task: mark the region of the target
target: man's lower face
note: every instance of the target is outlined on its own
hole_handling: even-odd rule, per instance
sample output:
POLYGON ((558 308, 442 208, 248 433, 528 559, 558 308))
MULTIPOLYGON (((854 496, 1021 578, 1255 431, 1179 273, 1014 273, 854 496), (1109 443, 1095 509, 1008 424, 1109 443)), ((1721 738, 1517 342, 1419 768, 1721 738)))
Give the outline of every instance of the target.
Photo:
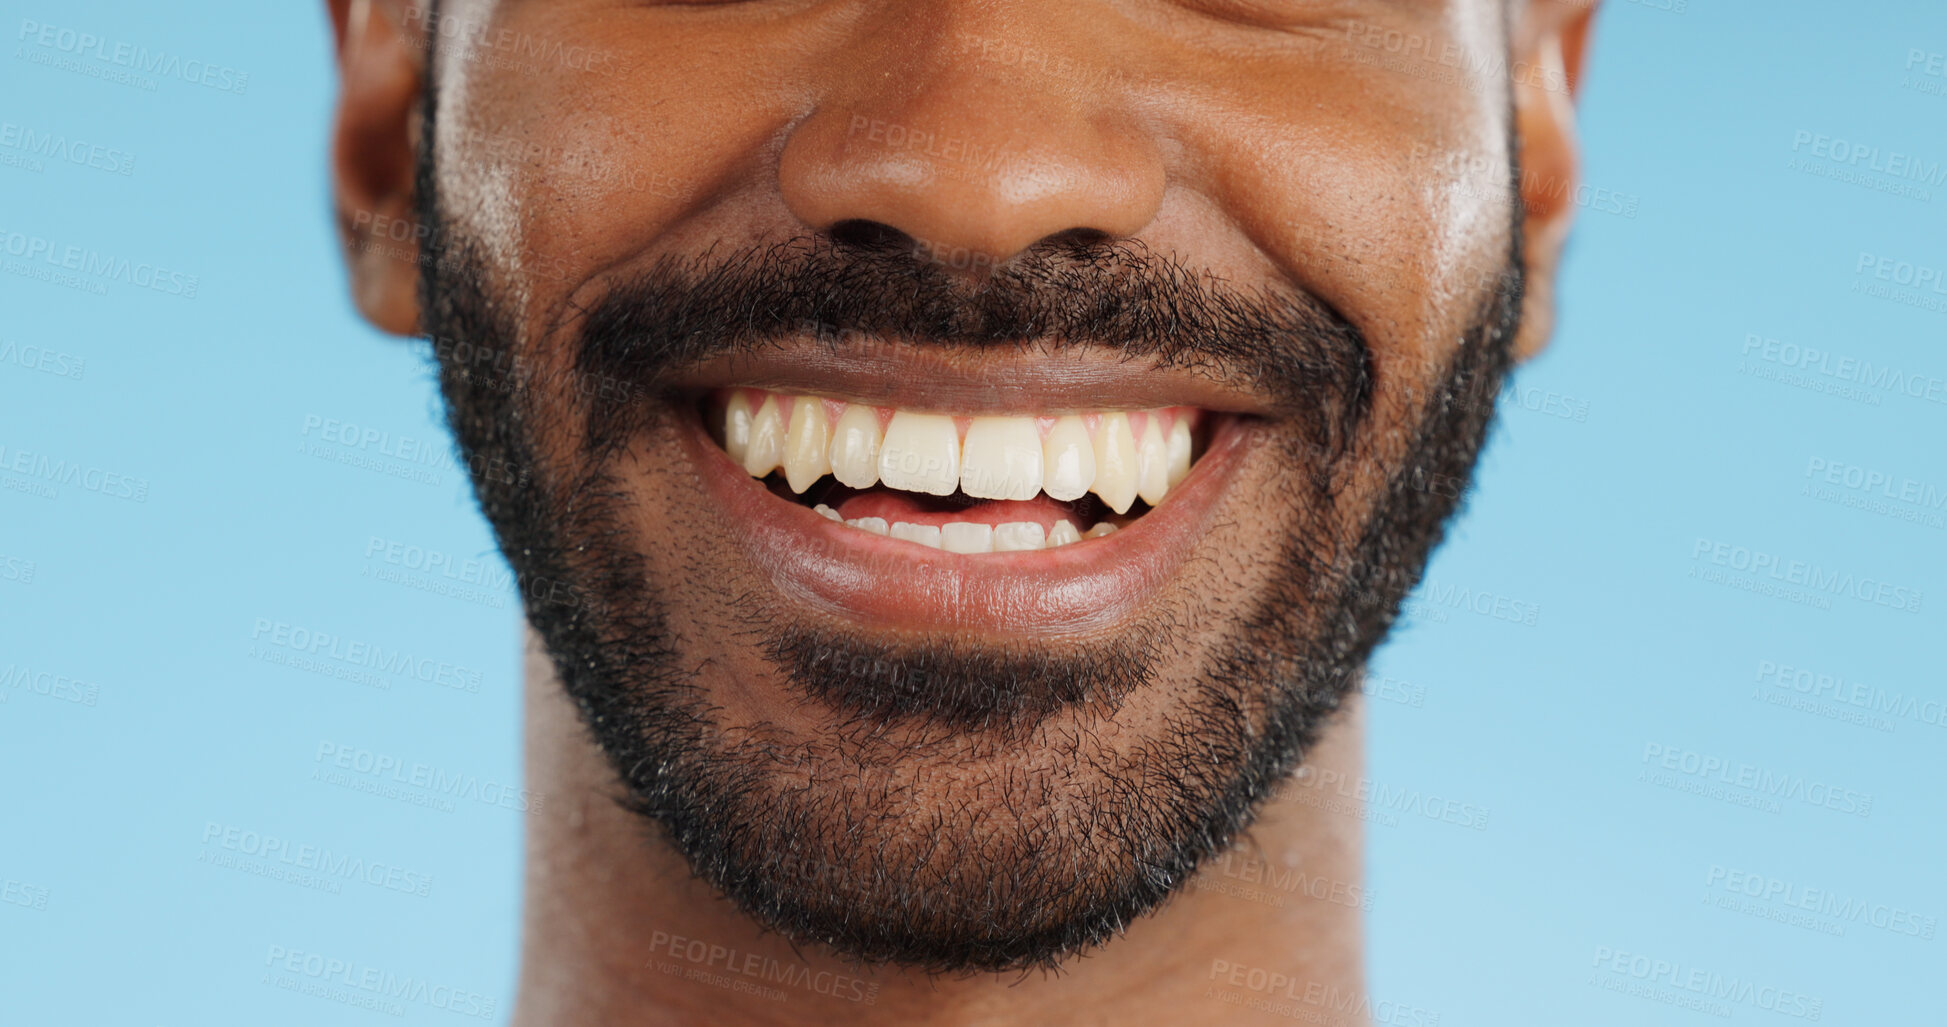
POLYGON ((427 274, 428 332, 444 342, 442 378, 456 432, 476 471, 475 484, 566 688, 637 809, 724 895, 766 926, 850 956, 936 970, 1040 966, 1104 940, 1166 898, 1242 829, 1339 706, 1442 530, 1473 463, 1505 365, 1521 286, 1513 257, 1447 367, 1391 393, 1377 388, 1365 339, 1308 296, 1229 292, 1182 256, 1087 240, 1038 248, 975 281, 883 237, 803 240, 661 266, 607 295, 557 338, 524 338, 479 276, 438 270, 485 266, 426 196, 423 214, 452 248, 427 274), (481 375, 453 343, 474 354, 512 354, 481 375))

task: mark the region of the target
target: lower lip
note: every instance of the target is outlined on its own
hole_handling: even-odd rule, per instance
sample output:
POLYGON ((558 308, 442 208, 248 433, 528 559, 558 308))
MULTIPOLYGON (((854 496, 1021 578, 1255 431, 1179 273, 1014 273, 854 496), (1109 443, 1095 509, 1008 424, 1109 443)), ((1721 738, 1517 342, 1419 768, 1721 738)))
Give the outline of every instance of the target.
POLYGON ((1092 632, 1126 621, 1169 582, 1204 534, 1245 452, 1247 434, 1236 417, 1225 417, 1187 478, 1160 505, 1111 535, 1039 551, 960 555, 870 533, 825 518, 808 508, 779 497, 732 462, 696 419, 684 437, 708 497, 722 509, 747 560, 784 597, 857 626, 1041 636, 1092 632))

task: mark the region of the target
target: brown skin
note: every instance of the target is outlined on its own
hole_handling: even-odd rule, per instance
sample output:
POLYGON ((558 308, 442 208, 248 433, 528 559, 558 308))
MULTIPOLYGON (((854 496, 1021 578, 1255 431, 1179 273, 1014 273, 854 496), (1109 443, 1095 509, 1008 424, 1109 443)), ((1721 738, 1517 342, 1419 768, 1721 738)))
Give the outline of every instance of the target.
MULTIPOLYGON (((519 1025, 634 1024, 1253 1024, 1255 1013, 1223 1001, 1223 993, 1253 998, 1250 988, 1231 985, 1217 963, 1284 973, 1300 984, 1350 997, 1362 994, 1361 873, 1362 821, 1290 797, 1267 804, 1250 837, 1157 915, 1138 920, 1112 945, 1066 965, 1061 973, 932 979, 885 969, 870 970, 767 933, 690 876, 682 857, 663 845, 644 848, 640 823, 605 797, 613 791, 613 774, 586 737, 536 640, 530 635, 527 668, 527 788, 550 798, 530 826, 522 970, 515 1021, 519 1025), (663 972, 659 966, 697 966, 654 942, 657 930, 861 982, 836 985, 842 996, 871 993, 872 1003, 834 999, 801 986, 773 985, 789 996, 783 1001, 754 997, 663 972), (1281 874, 1266 884, 1267 866, 1281 874)), ((1359 703, 1355 700, 1333 730, 1307 757, 1306 766, 1356 779, 1362 763, 1359 703)), ((1290 1019, 1268 1014, 1261 1023, 1289 1023, 1290 1019)))
MULTIPOLYGON (((1517 354, 1530 357, 1545 344, 1576 167, 1571 104, 1593 5, 1517 0, 1510 28, 1495 0, 1294 2, 1122 0, 775 0, 713 5, 587 0, 447 0, 440 17, 469 31, 519 43, 442 54, 439 175, 449 217, 491 252, 484 274, 514 308, 538 362, 565 360, 564 310, 602 295, 617 275, 665 256, 788 238, 854 218, 886 223, 948 254, 974 254, 972 275, 1053 234, 1082 228, 1176 253, 1242 287, 1288 281, 1322 298, 1359 326, 1375 350, 1377 424, 1399 424, 1424 393, 1508 250, 1506 94, 1492 71, 1462 78, 1447 64, 1395 52, 1359 25, 1398 32, 1463 67, 1495 69, 1511 39, 1523 182, 1527 290, 1517 354), (1006 152, 1004 162, 931 155, 895 145, 893 129, 932 133, 952 154, 1006 152)), ((1058 976, 925 978, 889 969, 866 970, 767 934, 689 877, 681 859, 610 802, 616 781, 540 661, 531 661, 527 722, 530 786, 552 800, 532 829, 519 1023, 1118 1023, 1287 1022, 1222 1000, 1255 993, 1229 983, 1221 964, 1259 968, 1344 993, 1362 988, 1356 905, 1289 894, 1282 906, 1235 895, 1238 878, 1215 866, 1169 904, 1058 976), (781 1002, 658 971, 657 964, 690 965, 651 944, 659 931, 855 978, 877 988, 870 1006, 787 985, 781 1002)), ((418 325, 416 249, 391 223, 408 218, 429 25, 401 0, 330 0, 344 85, 334 136, 334 183, 354 295, 361 312, 383 330, 410 335, 418 325)), ((1272 801, 1228 867, 1259 857, 1328 881, 1359 882, 1359 821, 1312 805, 1272 801)), ((1240 475, 1234 552, 1262 552, 1281 526, 1272 512, 1254 514, 1249 492, 1271 469, 1240 475)), ((1362 764, 1357 704, 1305 759, 1354 778, 1362 764)), ((697 611, 683 634, 724 639, 710 596, 675 595, 674 608, 697 611)), ((754 653, 715 654, 744 681, 766 676, 754 653)), ((647 460, 641 489, 669 492, 647 460)), ((739 716, 740 694, 713 697, 739 716)))

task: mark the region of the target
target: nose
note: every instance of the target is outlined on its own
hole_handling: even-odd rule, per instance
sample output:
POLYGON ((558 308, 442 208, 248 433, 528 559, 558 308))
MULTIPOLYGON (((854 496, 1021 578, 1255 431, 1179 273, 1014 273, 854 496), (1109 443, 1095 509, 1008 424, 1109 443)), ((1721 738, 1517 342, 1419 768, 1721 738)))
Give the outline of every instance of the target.
MULTIPOLYGON (((1112 68, 1094 62, 1085 41, 1048 25, 978 23, 970 5, 899 0, 907 13, 854 51, 850 70, 830 86, 814 112, 794 126, 779 158, 780 188, 793 216, 815 230, 841 236, 867 222, 911 237, 920 252, 954 268, 978 273, 996 267, 1039 242, 1061 236, 1114 239, 1135 236, 1153 221, 1164 197, 1165 169, 1157 143, 1117 101, 1112 68)), ((1065 4, 1031 5, 1058 12, 1065 4)))

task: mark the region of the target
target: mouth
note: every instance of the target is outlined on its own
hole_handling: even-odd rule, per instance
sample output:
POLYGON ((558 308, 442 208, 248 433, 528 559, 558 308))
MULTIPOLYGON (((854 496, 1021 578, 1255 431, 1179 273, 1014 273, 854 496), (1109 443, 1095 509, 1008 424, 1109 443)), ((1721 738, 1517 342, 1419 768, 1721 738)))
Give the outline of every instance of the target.
POLYGON ((1156 599, 1210 533, 1247 445, 1249 413, 1202 404, 1154 402, 1169 392, 1152 375, 1140 388, 1092 390, 1080 385, 1048 391, 1042 406, 1027 392, 879 385, 843 392, 832 384, 789 375, 693 387, 686 444, 706 492, 747 561, 783 597, 856 628, 938 630, 1033 637, 1093 632, 1125 624, 1156 599), (962 401, 959 409, 943 408, 939 398, 962 401))
POLYGON ((727 456, 777 496, 852 529, 962 556, 1041 551, 1109 535, 1149 512, 1188 476, 1199 452, 1203 411, 1187 407, 1023 415, 962 415, 901 409, 826 397, 732 388, 712 394, 704 409, 705 423, 727 456))

